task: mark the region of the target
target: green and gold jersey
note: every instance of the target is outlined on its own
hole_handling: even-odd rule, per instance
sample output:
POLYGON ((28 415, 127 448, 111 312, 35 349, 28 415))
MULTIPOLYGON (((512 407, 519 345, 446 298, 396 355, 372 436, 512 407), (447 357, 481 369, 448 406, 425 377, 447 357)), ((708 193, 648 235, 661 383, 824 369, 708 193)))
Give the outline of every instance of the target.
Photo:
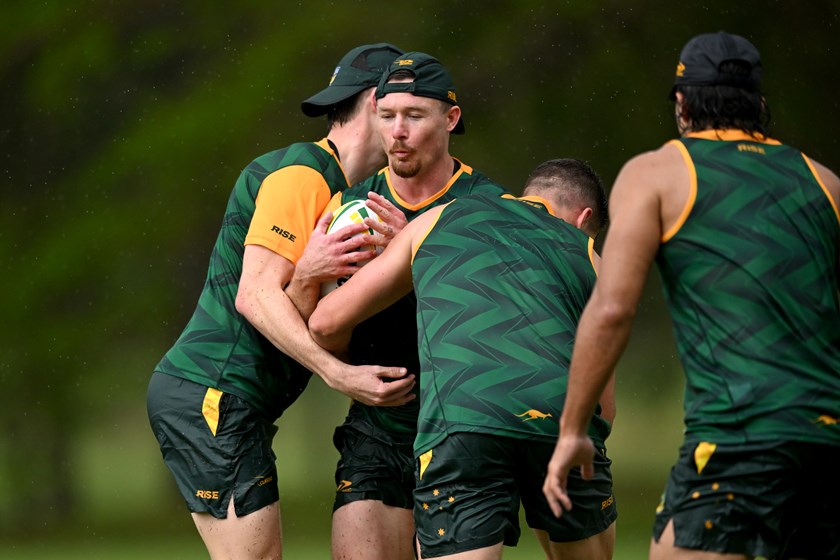
MULTIPOLYGON (((415 452, 419 456, 454 432, 475 432, 554 442, 558 436, 558 422, 564 403, 570 362, 578 320, 596 282, 593 264, 593 241, 582 232, 553 215, 548 202, 538 197, 483 196, 464 197, 445 208, 414 254, 412 265, 413 282, 418 299, 421 401, 415 452)), ((589 432, 600 448, 609 433, 609 424, 595 414, 589 432)))
POLYGON ((685 396, 686 438, 717 443, 738 443, 773 440, 789 440, 840 444, 840 309, 838 259, 840 248, 840 215, 806 155, 771 139, 758 140, 739 131, 709 131, 674 141, 689 169, 691 180, 690 198, 679 222, 665 234, 656 259, 664 287, 687 380, 685 396))
MULTIPOLYGON (((211 254, 207 278, 194 313, 179 338, 157 366, 155 371, 182 378, 238 396, 246 400, 271 419, 276 419, 303 391, 311 374, 299 364, 279 351, 236 310, 235 304, 247 235, 250 243, 264 245, 292 259, 295 252, 301 251, 321 212, 333 194, 349 186, 341 165, 326 140, 318 143, 300 143, 262 155, 249 164, 239 176, 228 202, 220 232, 211 254), (282 198, 290 202, 281 208, 288 216, 281 217, 273 227, 267 220, 263 228, 251 228, 258 197, 263 200, 265 185, 271 185, 273 202, 282 198), (306 208, 315 199, 321 200, 320 207, 306 208), (295 180, 302 176, 311 177, 304 185, 295 180), (283 181, 274 181, 275 177, 284 177, 283 181), (283 244, 288 244, 289 250, 281 248, 283 244), (301 204, 290 203, 299 199, 301 204)), ((278 215, 277 209, 271 208, 271 215, 278 215)))
MULTIPOLYGON (((359 324, 354 330, 349 347, 350 362, 354 364, 373 364, 387 366, 403 366, 416 375, 420 372, 417 343, 416 302, 415 294, 411 293, 380 313, 359 324)), ((368 192, 373 191, 385 197, 404 213, 409 222, 431 208, 473 193, 487 193, 498 196, 506 192, 504 188, 469 166, 455 159, 454 164, 457 168, 448 182, 433 196, 415 205, 402 200, 391 185, 387 167, 341 194, 341 200, 330 204, 344 203, 357 199, 366 199, 368 192)), ((350 414, 362 418, 375 427, 395 435, 413 439, 416 429, 419 404, 416 399, 401 407, 372 407, 354 401, 350 414)))

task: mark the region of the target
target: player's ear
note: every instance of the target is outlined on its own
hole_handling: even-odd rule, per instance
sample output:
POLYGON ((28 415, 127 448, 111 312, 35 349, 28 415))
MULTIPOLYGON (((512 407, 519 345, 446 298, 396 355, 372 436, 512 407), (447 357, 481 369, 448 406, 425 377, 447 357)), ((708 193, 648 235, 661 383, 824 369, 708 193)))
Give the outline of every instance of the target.
POLYGON ((586 231, 584 226, 588 220, 593 214, 593 210, 589 207, 584 207, 586 208, 582 209, 575 220, 575 226, 583 231, 586 231))
POLYGON ((460 106, 454 105, 448 109, 447 114, 447 131, 451 133, 456 126, 459 121, 461 115, 461 111, 460 106))

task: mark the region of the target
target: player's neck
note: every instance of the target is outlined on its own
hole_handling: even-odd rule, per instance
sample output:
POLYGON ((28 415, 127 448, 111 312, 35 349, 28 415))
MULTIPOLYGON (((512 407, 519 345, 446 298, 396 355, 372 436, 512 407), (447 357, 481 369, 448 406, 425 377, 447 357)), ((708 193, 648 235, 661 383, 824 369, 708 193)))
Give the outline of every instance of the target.
POLYGON ((331 130, 327 137, 337 148, 340 156, 340 161, 349 182, 352 185, 368 177, 383 167, 387 161, 379 143, 378 137, 374 136, 371 131, 359 127, 341 126, 331 130))

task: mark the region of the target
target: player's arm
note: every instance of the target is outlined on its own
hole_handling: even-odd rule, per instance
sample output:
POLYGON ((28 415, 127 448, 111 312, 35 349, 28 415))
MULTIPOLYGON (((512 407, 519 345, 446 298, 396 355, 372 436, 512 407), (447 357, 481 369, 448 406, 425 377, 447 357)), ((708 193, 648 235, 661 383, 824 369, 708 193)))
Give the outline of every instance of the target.
POLYGON ((309 325, 312 336, 320 345, 333 352, 341 352, 346 349, 355 326, 366 319, 393 304, 412 290, 411 261, 415 244, 420 241, 443 207, 439 207, 427 212, 410 223, 395 237, 382 254, 358 271, 348 281, 321 300, 310 318, 309 325))
POLYGON ((367 234, 356 235, 368 229, 365 223, 352 224, 331 233, 326 233, 333 215, 330 211, 321 219, 312 233, 301 258, 295 267, 294 274, 285 291, 297 308, 304 321, 308 320, 320 297, 320 287, 323 282, 346 276, 350 276, 359 270, 357 263, 368 261, 377 255, 375 250, 358 250, 363 246, 370 246, 375 237, 367 234))
POLYGON ((364 235, 353 237, 367 228, 364 224, 353 224, 335 232, 327 233, 334 211, 342 203, 341 192, 332 197, 324 210, 324 214, 318 221, 314 230, 308 238, 302 253, 296 263, 292 278, 285 287, 285 291, 295 305, 303 319, 307 321, 315 307, 320 296, 320 287, 323 282, 352 274, 358 269, 353 263, 367 261, 375 256, 375 251, 357 251, 365 244, 370 245, 372 236, 364 235))
MULTIPOLYGON (((318 202, 317 193, 302 196, 297 201, 275 199, 266 191, 267 197, 258 200, 246 243, 236 302, 236 309, 276 347, 324 379, 327 385, 365 403, 379 405, 398 405, 411 399, 408 394, 414 383, 413 376, 406 376, 407 371, 403 368, 368 366, 355 367, 346 365, 324 350, 313 341, 303 320, 283 288, 291 279, 294 268, 293 259, 296 252, 306 240, 297 238, 297 232, 306 230, 292 227, 282 214, 275 214, 277 204, 287 205, 296 202, 298 211, 304 205, 323 206, 327 201, 318 202), (403 379, 389 383, 383 381, 382 377, 403 379), (284 236, 276 231, 296 232, 284 236)), ((267 179, 261 190, 278 186, 267 179)), ((310 209, 309 215, 318 215, 319 210, 310 209)))
MULTIPOLYGON (((808 157, 808 161, 812 164, 818 179, 827 191, 827 195, 838 217, 838 225, 840 225, 840 179, 836 174, 826 167, 808 157)), ((840 264, 840 253, 838 253, 838 264, 840 264)))
POLYGON ((412 290, 411 265, 411 234, 414 229, 409 226, 396 236, 383 253, 359 270, 344 284, 321 299, 309 322, 310 331, 316 342, 331 352, 338 353, 346 349, 355 326, 366 319, 396 302, 412 290))
POLYGON ((610 376, 606 386, 599 399, 598 402, 601 408, 600 416, 611 424, 613 426, 616 415, 615 384, 615 373, 613 372, 610 376))
POLYGON ((360 268, 355 264, 367 262, 378 254, 373 250, 358 250, 363 247, 378 246, 382 248, 386 247, 396 234, 404 228, 407 222, 404 213, 381 195, 369 192, 367 206, 378 215, 382 221, 366 218, 364 223, 350 225, 335 232, 327 233, 332 216, 332 211, 338 208, 342 202, 341 194, 336 194, 330 201, 326 209, 326 213, 318 222, 295 269, 292 279, 286 288, 286 292, 295 304, 304 320, 308 320, 320 297, 320 287, 323 282, 353 275, 360 268), (355 235, 367 229, 372 229, 380 235, 355 235))
POLYGON ((591 478, 594 448, 586 432, 596 403, 604 393, 618 360, 626 345, 637 306, 652 262, 660 243, 662 232, 660 192, 669 182, 675 165, 681 164, 675 147, 667 147, 657 151, 638 156, 626 164, 616 180, 610 197, 611 225, 606 238, 599 267, 598 281, 579 322, 571 364, 566 400, 560 422, 560 436, 548 469, 544 490, 552 511, 558 516, 572 505, 566 492, 566 478, 570 469, 581 464, 584 478, 591 478))
MULTIPOLYGON (((600 416, 613 425, 616 414, 615 387, 615 375, 614 370, 605 388, 598 401, 598 403, 601 409, 600 416)), ((600 269, 601 257, 594 249, 593 243, 590 241, 590 259, 593 267, 597 274, 600 269)))

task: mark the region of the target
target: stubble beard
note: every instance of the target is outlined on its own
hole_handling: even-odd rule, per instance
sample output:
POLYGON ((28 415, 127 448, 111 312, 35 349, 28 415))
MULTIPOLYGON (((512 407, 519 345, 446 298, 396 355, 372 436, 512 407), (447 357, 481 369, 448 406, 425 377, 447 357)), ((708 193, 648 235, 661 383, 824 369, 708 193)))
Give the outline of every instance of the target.
POLYGON ((411 178, 417 175, 420 169, 420 164, 418 160, 412 158, 413 153, 412 151, 408 157, 402 158, 395 156, 389 155, 389 163, 391 168, 396 175, 402 178, 411 178))

